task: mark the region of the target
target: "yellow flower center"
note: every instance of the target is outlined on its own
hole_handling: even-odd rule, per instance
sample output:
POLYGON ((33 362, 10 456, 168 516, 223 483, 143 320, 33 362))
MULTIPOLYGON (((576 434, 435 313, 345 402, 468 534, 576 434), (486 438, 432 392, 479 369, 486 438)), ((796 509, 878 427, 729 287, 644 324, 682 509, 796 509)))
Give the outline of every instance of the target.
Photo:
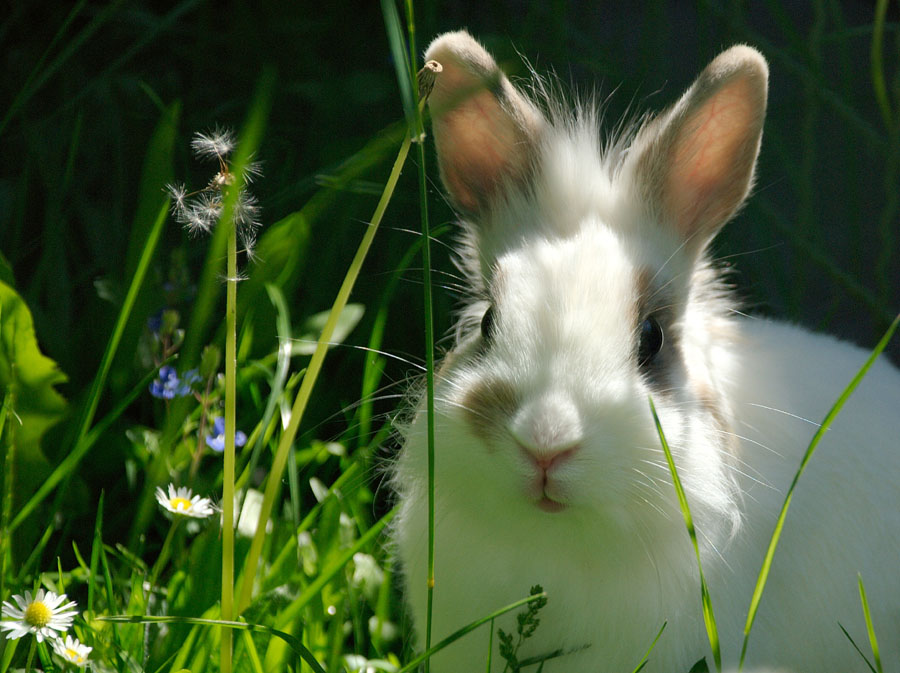
POLYGON ((177 497, 170 500, 170 505, 174 511, 185 511, 190 510, 191 506, 191 501, 185 498, 181 497, 177 497))
POLYGON ((79 664, 84 663, 84 657, 80 653, 75 650, 71 648, 67 648, 65 652, 66 657, 71 661, 79 664))
POLYGON ((37 601, 33 601, 26 609, 24 613, 24 619, 26 623, 33 627, 42 628, 48 625, 53 615, 52 610, 46 606, 43 602, 37 601))

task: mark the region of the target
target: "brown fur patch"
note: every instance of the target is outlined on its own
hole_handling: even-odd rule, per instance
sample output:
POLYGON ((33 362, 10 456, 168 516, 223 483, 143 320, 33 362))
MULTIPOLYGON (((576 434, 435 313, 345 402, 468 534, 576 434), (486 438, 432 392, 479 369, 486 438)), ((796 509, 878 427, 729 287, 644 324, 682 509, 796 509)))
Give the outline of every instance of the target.
POLYGON ((503 432, 504 422, 513 415, 519 406, 519 397, 513 385, 499 379, 487 379, 475 386, 462 400, 463 411, 466 420, 473 433, 480 438, 486 441, 503 432))

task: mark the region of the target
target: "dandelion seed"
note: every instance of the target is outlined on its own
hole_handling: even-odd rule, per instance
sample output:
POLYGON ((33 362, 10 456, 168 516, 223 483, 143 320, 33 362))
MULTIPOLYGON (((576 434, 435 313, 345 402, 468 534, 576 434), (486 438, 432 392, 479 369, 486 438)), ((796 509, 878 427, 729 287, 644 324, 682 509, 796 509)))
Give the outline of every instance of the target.
POLYGON ((235 138, 233 132, 228 129, 218 127, 213 131, 209 133, 196 132, 191 142, 191 146, 196 156, 201 157, 217 158, 222 162, 232 152, 235 146, 235 138))
POLYGON ((171 211, 174 215, 179 210, 184 208, 184 202, 187 195, 187 191, 184 185, 175 183, 170 183, 165 186, 165 190, 169 195, 173 201, 171 211))
MULTIPOLYGON (((213 422, 213 434, 206 437, 206 443, 208 447, 215 451, 220 453, 224 451, 225 445, 225 421, 223 417, 216 417, 213 422)), ((235 446, 240 447, 245 446, 247 439, 247 435, 238 429, 235 434, 235 446)))
POLYGON ((87 665, 87 659, 89 654, 93 648, 80 643, 78 639, 67 635, 65 639, 59 638, 53 642, 53 648, 56 653, 66 661, 82 668, 87 665))
POLYGON ((211 500, 192 494, 191 488, 183 487, 176 488, 173 484, 168 484, 168 495, 160 487, 156 487, 156 499, 163 508, 176 515, 197 518, 206 518, 213 514, 213 509, 211 500))
POLYGON ((257 177, 261 177, 263 173, 263 163, 260 161, 251 161, 244 166, 242 176, 245 183, 249 184, 253 182, 257 177))
POLYGON ((6 639, 17 639, 30 633, 34 634, 38 642, 42 642, 45 638, 49 640, 56 638, 70 628, 77 613, 74 600, 64 604, 66 594, 58 594, 40 588, 33 599, 30 591, 25 591, 25 596, 14 595, 13 599, 17 605, 4 601, 2 615, 5 621, 0 621, 0 629, 7 631, 6 639))

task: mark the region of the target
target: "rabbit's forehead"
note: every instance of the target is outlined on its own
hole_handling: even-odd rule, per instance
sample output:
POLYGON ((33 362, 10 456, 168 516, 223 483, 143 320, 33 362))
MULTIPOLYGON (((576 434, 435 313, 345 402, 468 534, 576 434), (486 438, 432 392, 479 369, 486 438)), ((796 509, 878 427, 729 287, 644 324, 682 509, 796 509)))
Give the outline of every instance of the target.
POLYGON ((544 302, 561 310, 582 307, 596 308, 601 300, 611 311, 632 304, 636 293, 640 290, 642 273, 629 245, 619 234, 599 223, 581 229, 577 235, 565 238, 543 238, 503 255, 498 261, 496 287, 501 303, 544 302))

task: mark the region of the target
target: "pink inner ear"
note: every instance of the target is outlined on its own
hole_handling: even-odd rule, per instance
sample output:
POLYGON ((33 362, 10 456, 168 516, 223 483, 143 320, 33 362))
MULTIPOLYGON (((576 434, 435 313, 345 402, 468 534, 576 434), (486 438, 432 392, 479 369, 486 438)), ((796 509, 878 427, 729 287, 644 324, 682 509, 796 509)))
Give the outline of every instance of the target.
POLYGON ((674 144, 665 192, 670 213, 674 214, 679 231, 687 238, 701 229, 717 228, 740 204, 746 193, 755 160, 759 126, 758 109, 754 87, 747 78, 740 78, 723 87, 691 113, 682 125, 674 144))
POLYGON ((493 193, 498 183, 509 170, 510 155, 518 140, 518 135, 495 96, 489 91, 482 89, 468 97, 464 102, 435 122, 435 134, 445 182, 459 205, 468 210, 476 210, 483 198, 493 193))

